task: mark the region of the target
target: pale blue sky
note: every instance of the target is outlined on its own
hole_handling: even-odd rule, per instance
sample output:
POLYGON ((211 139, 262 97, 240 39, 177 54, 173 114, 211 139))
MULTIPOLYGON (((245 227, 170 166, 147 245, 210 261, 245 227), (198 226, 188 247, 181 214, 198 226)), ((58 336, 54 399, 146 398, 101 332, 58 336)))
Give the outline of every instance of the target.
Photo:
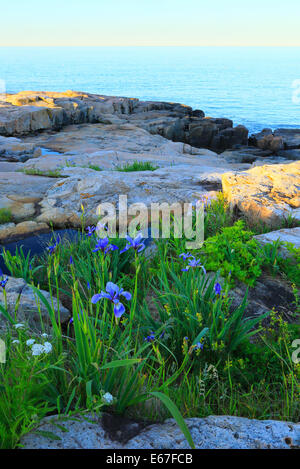
POLYGON ((39 0, 0 0, 0 46, 152 46, 161 45, 165 46, 238 45, 266 46, 270 45, 293 46, 300 46, 300 0, 254 0, 247 2, 243 0, 52 0, 48 2, 39 0))

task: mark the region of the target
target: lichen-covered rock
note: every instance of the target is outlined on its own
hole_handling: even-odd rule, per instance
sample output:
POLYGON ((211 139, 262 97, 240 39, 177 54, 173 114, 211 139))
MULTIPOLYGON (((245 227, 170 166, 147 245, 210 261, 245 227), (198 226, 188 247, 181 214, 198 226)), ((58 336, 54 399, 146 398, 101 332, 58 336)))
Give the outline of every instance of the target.
MULTIPOLYGON (((168 419, 162 424, 151 425, 141 429, 139 424, 132 422, 131 426, 116 428, 114 434, 107 427, 101 419, 89 414, 87 415, 88 421, 82 417, 77 416, 76 420, 68 419, 64 420, 54 416, 46 417, 38 429, 44 432, 51 432, 57 436, 56 440, 47 437, 33 432, 24 436, 21 441, 22 447, 26 449, 190 449, 189 445, 177 424, 173 419, 168 419), (64 432, 60 427, 64 426, 64 432)), ((300 446, 300 425, 295 423, 269 420, 261 421, 244 418, 227 416, 212 416, 205 418, 192 418, 185 420, 197 449, 288 449, 300 446)))
POLYGON ((255 223, 261 221, 271 226, 279 223, 291 216, 295 218, 296 222, 300 220, 300 161, 287 164, 256 166, 244 172, 230 173, 224 174, 222 178, 222 184, 224 195, 233 208, 237 208, 249 219, 255 223))

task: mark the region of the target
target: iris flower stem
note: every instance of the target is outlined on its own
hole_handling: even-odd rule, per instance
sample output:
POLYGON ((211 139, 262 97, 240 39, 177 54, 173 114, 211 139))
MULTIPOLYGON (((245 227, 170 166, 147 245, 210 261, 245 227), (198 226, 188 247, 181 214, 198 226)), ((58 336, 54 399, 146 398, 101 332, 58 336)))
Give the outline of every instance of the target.
POLYGON ((136 268, 135 277, 135 285, 133 298, 132 307, 130 310, 130 326, 129 335, 130 339, 132 335, 132 327, 133 321, 135 314, 137 299, 137 290, 138 280, 138 276, 140 269, 140 267, 138 255, 136 251, 135 252, 135 264, 136 268))

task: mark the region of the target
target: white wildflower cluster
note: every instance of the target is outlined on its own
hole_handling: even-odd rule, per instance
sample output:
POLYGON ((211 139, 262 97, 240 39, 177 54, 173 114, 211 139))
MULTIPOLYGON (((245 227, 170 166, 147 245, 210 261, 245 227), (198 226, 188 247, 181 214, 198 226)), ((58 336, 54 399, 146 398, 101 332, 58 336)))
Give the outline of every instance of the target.
MULTIPOLYGON (((26 345, 31 348, 32 356, 39 356, 43 354, 47 354, 51 353, 53 348, 51 343, 47 341, 42 344, 38 343, 37 344, 35 339, 29 339, 26 341, 26 345)), ((26 327, 23 323, 19 323, 14 325, 15 329, 22 329, 26 327)), ((48 336, 48 334, 42 332, 41 337, 45 340, 48 336)), ((14 344, 20 344, 19 340, 16 339, 11 342, 14 344)))
MULTIPOLYGON (((39 356, 45 353, 46 354, 47 354, 51 353, 52 349, 53 348, 51 343, 46 341, 44 344, 42 344, 36 343, 35 339, 30 339, 26 341, 26 345, 30 347, 31 347, 32 356, 39 356)), ((47 337, 47 334, 42 334, 42 337, 47 337)))
POLYGON ((52 349, 52 345, 50 342, 46 342, 43 344, 38 344, 34 343, 32 346, 31 351, 32 349, 32 355, 35 356, 39 356, 43 354, 44 353, 48 354, 51 353, 52 349))
POLYGON ((102 399, 103 403, 110 405, 111 404, 114 402, 114 397, 108 392, 106 393, 102 396, 102 399))

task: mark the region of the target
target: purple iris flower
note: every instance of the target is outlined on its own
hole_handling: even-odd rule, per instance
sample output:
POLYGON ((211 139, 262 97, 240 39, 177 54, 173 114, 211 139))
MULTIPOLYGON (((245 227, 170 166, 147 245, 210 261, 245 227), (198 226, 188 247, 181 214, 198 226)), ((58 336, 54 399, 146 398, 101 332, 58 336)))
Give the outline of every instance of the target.
POLYGON ((87 289, 90 290, 91 288, 89 281, 87 281, 87 289))
POLYGON ((94 252, 102 251, 105 255, 106 254, 110 251, 113 251, 118 249, 118 246, 111 244, 109 244, 109 240, 106 236, 106 238, 99 239, 96 244, 95 249, 93 249, 93 253, 94 252))
POLYGON ((0 286, 4 289, 8 281, 8 277, 4 278, 4 275, 1 269, 0 270, 0 286))
POLYGON ((155 335, 152 331, 150 334, 151 335, 149 335, 143 339, 149 343, 154 341, 155 339, 155 335))
POLYGON ((92 235, 96 229, 96 227, 94 226, 89 226, 85 229, 87 230, 86 233, 87 236, 92 236, 92 235))
POLYGON ((220 284, 220 283, 217 282, 214 287, 215 293, 216 295, 220 295, 221 293, 222 288, 220 284))
POLYGON ((61 240, 59 235, 58 235, 56 240, 55 241, 54 245, 50 246, 47 248, 51 256, 54 252, 55 252, 56 248, 60 243, 61 240))
POLYGON ((183 253, 178 256, 183 258, 182 259, 185 261, 187 258, 194 257, 190 254, 192 253, 187 252, 189 253, 183 253))
POLYGON ((107 299, 114 304, 114 313, 117 318, 121 317, 125 311, 125 307, 120 301, 120 296, 124 296, 126 300, 131 300, 131 295, 129 292, 125 291, 117 285, 111 282, 107 282, 106 287, 106 292, 102 292, 93 296, 91 300, 93 304, 97 303, 101 299, 107 299))
POLYGON ((120 251, 120 254, 125 253, 123 252, 127 251, 132 248, 138 253, 145 249, 145 245, 142 241, 143 237, 142 238, 142 233, 140 233, 133 239, 127 235, 126 238, 128 242, 123 250, 120 251))
POLYGON ((73 258, 71 255, 69 261, 70 265, 73 265, 74 263, 73 258))
POLYGON ((204 344, 200 342, 197 342, 194 347, 196 351, 197 350, 203 350, 204 344))
POLYGON ((187 272, 190 268, 194 268, 201 267, 205 275, 206 275, 206 271, 203 265, 201 265, 201 263, 200 259, 196 260, 194 256, 191 256, 189 260, 188 261, 188 265, 186 266, 187 267, 180 270, 187 272))

